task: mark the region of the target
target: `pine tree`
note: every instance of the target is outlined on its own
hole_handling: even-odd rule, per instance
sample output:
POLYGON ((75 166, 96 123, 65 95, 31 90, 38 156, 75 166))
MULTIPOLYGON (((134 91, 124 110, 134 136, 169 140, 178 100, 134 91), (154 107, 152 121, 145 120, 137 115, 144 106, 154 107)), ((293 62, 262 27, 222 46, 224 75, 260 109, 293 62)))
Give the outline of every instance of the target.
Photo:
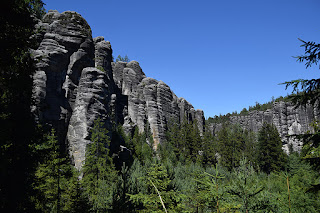
POLYGON ((112 159, 109 155, 109 151, 110 141, 107 130, 103 127, 103 123, 99 118, 94 122, 94 126, 91 132, 91 143, 87 145, 86 157, 84 166, 83 167, 83 174, 82 185, 84 188, 84 192, 88 197, 92 210, 96 212, 104 212, 112 208, 113 194, 117 175, 113 164, 112 159))
POLYGON ((258 134, 258 158, 257 160, 261 170, 269 174, 270 172, 274 171, 278 171, 284 168, 286 161, 286 154, 283 152, 282 147, 282 142, 277 129, 276 128, 273 124, 264 123, 258 134))

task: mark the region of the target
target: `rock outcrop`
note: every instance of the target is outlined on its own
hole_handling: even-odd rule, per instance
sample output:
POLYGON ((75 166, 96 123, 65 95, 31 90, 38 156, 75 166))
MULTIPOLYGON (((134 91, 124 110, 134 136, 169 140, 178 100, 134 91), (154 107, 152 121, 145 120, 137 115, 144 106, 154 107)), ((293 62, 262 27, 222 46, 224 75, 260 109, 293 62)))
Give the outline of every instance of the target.
MULTIPOLYGON (((312 106, 312 105, 303 106, 297 108, 290 102, 279 101, 281 102, 273 102, 272 108, 265 111, 257 111, 255 110, 250 112, 246 115, 230 116, 230 122, 233 124, 238 124, 244 128, 256 132, 261 128, 264 122, 271 123, 275 125, 282 139, 283 145, 283 149, 288 153, 291 148, 295 151, 299 151, 301 148, 301 142, 290 136, 301 134, 307 131, 313 131, 309 124, 312 122, 319 119, 320 113, 319 109, 317 105, 312 106)), ((213 129, 219 130, 221 127, 221 125, 215 125, 213 129)))
POLYGON ((113 77, 115 82, 122 92, 122 94, 128 96, 128 100, 127 111, 125 115, 125 121, 124 126, 127 133, 133 128, 132 124, 137 125, 140 131, 144 131, 147 122, 149 123, 151 132, 152 132, 154 141, 154 149, 157 149, 158 144, 165 139, 165 129, 166 131, 168 121, 173 120, 180 122, 185 118, 191 121, 196 120, 202 133, 204 126, 204 115, 202 110, 195 110, 191 104, 182 98, 178 98, 172 91, 169 86, 162 81, 160 81, 147 77, 143 72, 138 62, 134 61, 130 62, 118 62, 113 64, 113 77))
POLYGON ((68 11, 61 13, 50 10, 37 26, 38 33, 37 38, 40 42, 38 49, 32 51, 36 64, 36 70, 33 77, 34 81, 33 96, 35 103, 32 107, 32 111, 39 122, 51 125, 57 130, 60 143, 66 144, 74 161, 76 168, 80 170, 84 161, 86 146, 90 141, 90 130, 93 125, 93 121, 99 117, 104 123, 106 128, 111 129, 113 123, 121 124, 127 133, 132 132, 134 127, 138 127, 143 132, 148 121, 154 140, 154 149, 164 140, 168 121, 172 119, 180 122, 185 118, 197 122, 202 133, 204 126, 204 116, 203 111, 194 109, 192 105, 183 98, 178 98, 164 82, 146 77, 137 61, 112 63, 112 49, 110 43, 102 37, 92 38, 90 26, 78 13, 68 11))
POLYGON ((36 61, 36 70, 33 77, 34 81, 33 93, 33 97, 35 104, 32 108, 32 110, 39 121, 51 124, 57 129, 59 141, 63 141, 66 137, 70 117, 71 117, 76 98, 77 90, 81 74, 83 68, 87 67, 94 66, 94 47, 90 28, 86 21, 77 13, 68 11, 60 14, 56 11, 49 11, 44 17, 42 21, 37 26, 39 33, 38 37, 41 41, 38 49, 33 51, 34 58, 36 61))

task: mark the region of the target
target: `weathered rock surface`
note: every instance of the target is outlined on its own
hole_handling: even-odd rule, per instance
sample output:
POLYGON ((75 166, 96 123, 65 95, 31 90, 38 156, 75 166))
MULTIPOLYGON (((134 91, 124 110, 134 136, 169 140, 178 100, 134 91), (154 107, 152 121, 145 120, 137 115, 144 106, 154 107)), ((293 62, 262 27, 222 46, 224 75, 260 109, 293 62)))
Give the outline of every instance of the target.
POLYGON ((37 119, 53 125, 58 131, 58 138, 61 142, 65 139, 71 114, 73 109, 80 77, 83 67, 94 66, 94 47, 91 34, 91 29, 85 20, 78 14, 70 11, 59 13, 56 11, 49 11, 44 17, 42 22, 39 23, 37 27, 40 32, 38 37, 41 41, 40 45, 37 50, 32 51, 36 62, 36 70, 33 77, 34 80, 33 95, 35 105, 31 107, 37 119))
MULTIPOLYGON (((288 154, 290 145, 294 151, 300 151, 302 143, 289 136, 305 133, 307 130, 311 130, 310 123, 319 118, 320 112, 318 107, 309 105, 302 107, 296 108, 292 103, 280 101, 281 102, 274 102, 272 107, 273 108, 265 111, 251 111, 248 115, 242 116, 230 116, 230 122, 234 124, 240 124, 242 127, 258 132, 262 126, 264 122, 270 123, 274 124, 277 128, 281 138, 283 142, 283 148, 288 154)), ((219 129, 219 126, 215 127, 219 129)))
POLYGON ((99 118, 103 121, 105 121, 106 125, 110 129, 111 124, 110 123, 109 113, 110 109, 110 100, 111 94, 107 91, 109 91, 108 79, 106 73, 96 68, 91 67, 83 68, 80 80, 77 90, 76 98, 70 121, 68 127, 68 132, 67 137, 69 144, 69 148, 74 158, 74 162, 77 169, 81 169, 82 162, 85 158, 85 150, 87 144, 90 143, 89 131, 93 124, 96 119, 99 118))
POLYGON ((126 131, 130 132, 134 125, 137 125, 140 131, 144 131, 147 122, 149 123, 151 132, 152 132, 154 141, 154 148, 156 149, 159 143, 165 139, 165 133, 168 121, 173 120, 180 122, 185 118, 192 120, 197 120, 202 133, 204 126, 204 118, 203 111, 199 110, 196 111, 191 104, 182 98, 178 98, 172 91, 169 86, 163 82, 145 76, 138 62, 132 61, 128 63, 124 62, 118 62, 113 64, 113 77, 115 82, 122 92, 122 94, 128 96, 127 112, 125 112, 125 119, 124 126, 126 131))
POLYGON ((31 108, 38 121, 50 125, 58 131, 58 138, 61 144, 67 144, 69 150, 77 169, 81 169, 85 156, 86 145, 90 142, 90 130, 93 125, 93 121, 99 117, 103 120, 106 128, 111 129, 113 123, 122 124, 127 133, 132 131, 136 125, 143 132, 148 121, 154 140, 154 149, 164 140, 168 120, 173 119, 180 122, 185 118, 197 121, 202 131, 204 127, 204 118, 203 111, 194 109, 192 105, 182 98, 178 98, 164 82, 146 77, 137 61, 112 63, 112 49, 110 43, 102 37, 92 38, 90 26, 78 13, 69 11, 61 13, 54 11, 49 11, 37 26, 39 32, 36 37, 40 42, 39 48, 33 51, 34 58, 37 62, 34 77, 33 97, 36 104, 31 108))

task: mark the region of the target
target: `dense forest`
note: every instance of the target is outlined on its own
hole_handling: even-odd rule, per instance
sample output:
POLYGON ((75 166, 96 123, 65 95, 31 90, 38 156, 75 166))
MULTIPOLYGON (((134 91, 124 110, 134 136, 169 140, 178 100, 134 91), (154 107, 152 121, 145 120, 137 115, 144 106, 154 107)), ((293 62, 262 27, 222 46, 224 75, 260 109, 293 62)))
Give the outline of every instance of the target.
MULTIPOLYGON (((295 136, 304 142, 301 152, 293 152, 288 155, 283 152, 281 139, 275 126, 265 123, 258 133, 243 129, 238 125, 231 125, 226 119, 217 117, 217 121, 207 121, 223 123, 221 130, 214 134, 208 128, 202 133, 195 122, 185 119, 181 122, 172 119, 166 127, 166 140, 154 150, 152 134, 148 123, 143 131, 136 127, 131 134, 126 135, 120 124, 113 123, 111 132, 106 129, 100 119, 96 120, 90 134, 91 143, 87 145, 85 162, 81 171, 77 171, 72 164, 66 145, 58 142, 56 130, 48 126, 38 124, 30 112, 32 85, 31 75, 34 69, 29 49, 37 45, 34 29, 37 20, 45 13, 43 1, 39 0, 11 0, 1 6, 0 25, 1 23, 0 40, 1 51, 0 58, 0 170, 0 206, 1 212, 318 212, 320 208, 320 152, 319 141, 320 129, 318 121, 312 122, 313 131, 295 136), (130 154, 120 161, 115 146, 128 148, 130 154)), ((293 86, 293 93, 284 99, 292 101, 298 105, 317 101, 319 97, 320 79, 285 82, 288 87, 293 86)), ((298 57, 298 61, 306 63, 307 68, 319 62, 320 54, 320 44, 302 41, 306 53, 302 56, 298 57)), ((277 99, 265 104, 245 109, 239 114, 245 114, 249 111, 267 109, 277 99)), ((129 60, 126 55, 123 59, 120 55, 116 60, 129 60)))

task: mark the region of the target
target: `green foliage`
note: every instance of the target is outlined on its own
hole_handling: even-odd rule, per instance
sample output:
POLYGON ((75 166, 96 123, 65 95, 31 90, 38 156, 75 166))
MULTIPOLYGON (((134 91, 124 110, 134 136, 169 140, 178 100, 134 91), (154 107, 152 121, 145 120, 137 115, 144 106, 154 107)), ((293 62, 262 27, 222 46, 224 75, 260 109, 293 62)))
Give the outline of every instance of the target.
POLYGON ((218 116, 210 117, 207 119, 207 123, 214 123, 218 124, 227 123, 230 121, 230 116, 240 116, 238 115, 244 116, 249 115, 250 112, 255 111, 265 111, 272 108, 274 102, 278 102, 282 101, 286 102, 290 101, 290 97, 288 96, 282 97, 284 96, 281 96, 275 99, 272 96, 272 100, 265 103, 261 104, 257 102, 256 103, 254 106, 249 106, 247 110, 247 108, 243 108, 240 113, 235 112, 237 111, 230 113, 232 114, 228 113, 225 115, 221 115, 221 114, 218 116))
MULTIPOLYGON (((286 89, 292 86, 292 93, 289 97, 296 105, 296 107, 305 105, 309 103, 314 104, 319 101, 320 93, 320 79, 300 79, 282 83, 286 85, 286 89)), ((310 162, 316 169, 320 169, 320 163, 319 132, 318 121, 314 121, 311 125, 314 131, 299 135, 297 139, 302 139, 304 144, 302 152, 306 160, 310 162)), ((299 40, 303 43, 300 47, 304 47, 305 51, 304 55, 296 57, 298 62, 305 62, 306 68, 311 67, 314 63, 316 66, 319 61, 320 57, 320 44, 311 41, 307 42, 300 39, 299 40)), ((314 185, 313 190, 320 191, 320 183, 314 185)))
POLYGON ((215 118, 209 117, 207 121, 209 123, 214 123, 218 124, 222 123, 226 123, 230 121, 230 118, 231 114, 229 113, 225 115, 221 115, 221 113, 218 117, 217 115, 215 116, 213 117, 215 118))
POLYGON ((320 143, 319 145, 320 139, 320 130, 319 121, 315 121, 310 124, 313 130, 314 131, 308 131, 304 134, 298 137, 298 138, 302 139, 304 144, 302 150, 302 155, 304 156, 303 158, 312 164, 318 171, 320 168, 320 143))
POLYGON ((117 183, 116 189, 114 193, 113 207, 113 211, 116 212, 129 212, 132 208, 131 209, 131 204, 129 200, 129 196, 128 196, 130 184, 129 182, 130 176, 129 169, 128 165, 127 167, 124 161, 123 164, 119 173, 117 183))
MULTIPOLYGON (((320 79, 296 79, 298 80, 289 81, 282 84, 285 84, 287 89, 292 86, 292 92, 294 93, 289 96, 290 100, 297 104, 298 106, 300 105, 304 105, 308 103, 314 104, 318 99, 319 101, 320 93, 320 79)), ((297 56, 297 61, 301 62, 305 62, 306 68, 311 67, 314 63, 316 66, 319 61, 320 57, 320 44, 311 41, 307 42, 300 39, 299 39, 303 44, 300 46, 305 48, 305 54, 300 56, 297 56)))
POLYGON ((219 161, 219 162, 223 166, 227 168, 228 170, 232 170, 232 168, 238 166, 242 155, 245 142, 244 134, 242 129, 237 125, 229 125, 223 124, 221 130, 217 133, 218 147, 218 152, 220 156, 219 161))
POLYGON ((216 138, 213 136, 211 132, 209 132, 209 128, 207 126, 203 136, 203 165, 211 166, 216 164, 217 162, 216 155, 218 151, 218 146, 216 138))
POLYGON ((85 163, 83 167, 83 174, 82 185, 84 188, 84 192, 88 197, 92 210, 98 212, 102 212, 112 208, 113 194, 115 188, 116 176, 116 172, 113 164, 112 159, 109 155, 110 140, 108 136, 108 131, 103 127, 103 123, 99 118, 94 122, 94 126, 91 132, 91 143, 87 145, 86 158, 85 163))
POLYGON ((98 69, 103 72, 105 72, 104 68, 101 66, 97 66, 97 70, 98 69))
POLYGON ((257 135, 256 133, 252 131, 244 130, 243 133, 243 137, 244 143, 242 148, 243 152, 242 151, 242 156, 246 158, 255 169, 257 167, 256 163, 257 155, 257 135))
POLYGON ((201 139, 199 130, 196 122, 187 122, 185 119, 184 121, 181 128, 182 140, 184 150, 184 154, 187 161, 197 162, 201 162, 202 161, 201 156, 198 151, 201 151, 202 145, 202 139, 201 139))
POLYGON ((283 152, 282 147, 282 142, 280 137, 278 131, 274 125, 266 123, 264 123, 262 127, 259 131, 258 140, 258 157, 257 162, 262 171, 263 171, 269 174, 272 171, 279 171, 284 168, 286 161, 286 154, 283 152))
POLYGON ((168 176, 167 171, 163 166, 158 163, 153 163, 147 170, 145 176, 138 177, 137 181, 143 182, 144 190, 139 191, 141 190, 137 189, 138 193, 134 194, 129 194, 131 202, 139 209, 139 212, 163 212, 163 203, 165 207, 170 212, 177 212, 177 204, 179 200, 176 193, 170 185, 171 181, 168 176))
POLYGON ((121 57, 121 55, 118 55, 117 59, 116 57, 116 62, 120 61, 125 62, 130 62, 130 60, 126 54, 125 57, 121 57))
POLYGON ((43 160, 39 163, 35 173, 36 179, 34 183, 34 187, 37 192, 36 196, 34 198, 35 207, 42 212, 76 212, 78 206, 85 206, 81 200, 81 194, 77 179, 77 175, 68 158, 66 153, 62 151, 55 135, 55 132, 52 128, 51 134, 47 134, 47 139, 43 144, 36 146, 39 152, 43 153, 43 160))
POLYGON ((269 205, 269 209, 275 212, 317 212, 317 209, 319 209, 319 205, 320 199, 319 192, 310 192, 308 191, 313 185, 317 181, 317 172, 313 171, 310 165, 306 164, 300 157, 297 153, 294 153, 289 156, 288 172, 275 173, 271 173, 268 177, 266 184, 266 188, 268 189, 269 205))
POLYGON ((166 141, 160 149, 160 154, 164 156, 170 156, 170 159, 174 161, 179 160, 179 161, 196 162, 203 162, 203 155, 202 151, 203 145, 203 140, 201 136, 200 137, 200 132, 198 127, 197 122, 186 121, 188 119, 184 119, 182 123, 175 122, 174 120, 170 121, 168 125, 168 129, 166 133, 166 141))
POLYGON ((246 158, 243 158, 240 162, 240 166, 237 168, 235 168, 232 174, 232 179, 231 184, 228 190, 230 194, 234 196, 234 198, 237 202, 241 204, 240 208, 244 212, 248 212, 249 210, 255 212, 262 210, 265 205, 264 203, 260 203, 257 197, 263 190, 265 188, 261 184, 256 173, 253 168, 248 162, 246 158))
POLYGON ((144 132, 140 133, 138 127, 135 128, 134 134, 129 145, 133 152, 133 157, 138 159, 142 162, 144 162, 148 161, 152 158, 153 154, 153 148, 152 150, 153 141, 152 137, 150 134, 150 130, 148 124, 147 124, 144 132))
POLYGON ((201 178, 195 180, 200 183, 202 187, 198 187, 198 193, 201 197, 206 199, 206 203, 210 209, 219 211, 225 208, 223 204, 222 200, 225 193, 226 192, 225 187, 221 187, 222 179, 226 178, 225 177, 219 173, 218 166, 218 164, 216 164, 215 170, 213 175, 209 173, 205 172, 204 175, 197 176, 201 178))

